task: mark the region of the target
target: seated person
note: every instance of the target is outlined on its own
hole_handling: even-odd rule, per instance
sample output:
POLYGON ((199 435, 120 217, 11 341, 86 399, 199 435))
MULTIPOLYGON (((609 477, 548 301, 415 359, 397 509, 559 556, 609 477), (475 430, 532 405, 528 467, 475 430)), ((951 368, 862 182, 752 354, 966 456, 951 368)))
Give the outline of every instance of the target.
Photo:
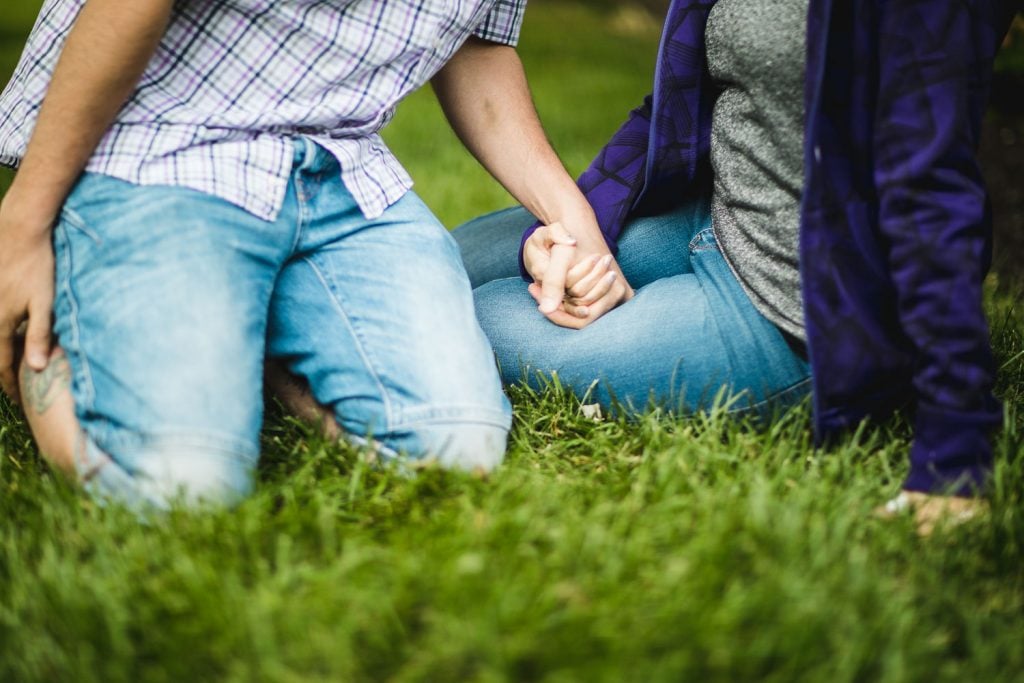
POLYGON ((722 389, 734 395, 733 408, 764 410, 798 401, 812 390, 819 439, 901 406, 915 411, 915 439, 903 501, 928 502, 927 494, 976 495, 992 467, 989 432, 1000 423, 1001 410, 992 395, 994 368, 980 296, 992 236, 984 189, 974 158, 992 60, 1012 14, 1007 5, 991 0, 962 3, 838 3, 831 0, 674 0, 668 13, 652 95, 627 121, 578 181, 593 208, 593 219, 552 226, 518 208, 481 218, 455 231, 475 292, 478 318, 494 346, 504 382, 540 382, 543 374, 557 372, 562 383, 602 403, 642 409, 651 401, 681 412, 706 409, 722 389))

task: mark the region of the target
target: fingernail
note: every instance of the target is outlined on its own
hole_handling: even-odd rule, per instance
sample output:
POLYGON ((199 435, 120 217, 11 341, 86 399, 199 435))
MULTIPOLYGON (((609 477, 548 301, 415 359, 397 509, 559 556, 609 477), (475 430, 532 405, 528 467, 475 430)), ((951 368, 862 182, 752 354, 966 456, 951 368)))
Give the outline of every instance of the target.
POLYGON ((36 371, 45 369, 47 362, 46 355, 37 351, 32 351, 27 354, 26 360, 29 366, 36 371))
POLYGON ((605 267, 609 265, 612 259, 612 257, 609 253, 609 255, 605 255, 601 260, 601 265, 605 267))
POLYGON ((610 282, 614 281, 617 277, 618 274, 614 271, 607 273, 605 277, 609 282, 610 282))
POLYGON ((559 304, 558 300, 549 297, 547 298, 542 298, 541 303, 539 307, 540 311, 545 314, 553 312, 557 309, 559 304))

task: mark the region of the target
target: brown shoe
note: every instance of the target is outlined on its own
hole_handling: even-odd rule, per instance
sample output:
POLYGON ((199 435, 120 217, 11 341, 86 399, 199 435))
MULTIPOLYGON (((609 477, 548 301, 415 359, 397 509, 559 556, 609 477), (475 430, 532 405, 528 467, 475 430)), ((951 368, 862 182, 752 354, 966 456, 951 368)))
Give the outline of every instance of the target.
POLYGON ((909 491, 901 491, 900 494, 882 506, 875 509, 875 515, 881 518, 894 518, 905 513, 913 513, 918 534, 923 537, 930 536, 940 525, 950 529, 986 514, 989 510, 988 501, 979 498, 933 495, 921 492, 909 491))

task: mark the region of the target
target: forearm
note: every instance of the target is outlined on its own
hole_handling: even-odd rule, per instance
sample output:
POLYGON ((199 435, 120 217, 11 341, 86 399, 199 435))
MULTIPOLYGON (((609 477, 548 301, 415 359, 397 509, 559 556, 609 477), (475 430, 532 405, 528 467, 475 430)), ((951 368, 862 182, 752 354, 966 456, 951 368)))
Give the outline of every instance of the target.
POLYGON ((138 82, 165 30, 174 0, 88 0, 69 35, 53 75, 32 135, 16 176, 3 202, 4 212, 26 232, 47 232, 63 201, 116 115, 138 82))
MULTIPOLYGON (((577 184, 594 213, 596 221, 606 245, 613 255, 617 254, 619 237, 644 183, 644 172, 647 163, 652 97, 648 95, 642 105, 632 111, 627 119, 579 178, 577 184)), ((544 223, 535 223, 526 230, 521 239, 519 255, 520 274, 528 282, 533 280, 526 266, 524 258, 527 243, 544 223)))
POLYGON ((557 243, 538 245, 525 266, 541 284, 530 291, 539 302, 539 311, 558 325, 580 329, 633 296, 632 290, 612 257, 590 204, 564 168, 544 134, 530 96, 522 66, 514 50, 474 40, 467 43, 432 82, 450 124, 465 145, 510 193, 559 237, 557 243), (572 288, 579 285, 583 288, 577 294, 572 288))
POLYGON ((532 101, 521 63, 514 49, 471 39, 433 80, 434 89, 448 119, 459 138, 478 160, 522 205, 546 224, 559 221, 593 225, 593 213, 585 198, 567 172, 546 138, 532 101))

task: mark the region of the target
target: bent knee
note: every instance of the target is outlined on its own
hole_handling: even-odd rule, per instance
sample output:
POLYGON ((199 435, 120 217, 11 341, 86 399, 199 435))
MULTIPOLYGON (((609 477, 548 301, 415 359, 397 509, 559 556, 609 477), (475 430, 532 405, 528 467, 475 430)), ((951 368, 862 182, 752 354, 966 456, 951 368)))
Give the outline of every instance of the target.
POLYGON ((496 421, 465 421, 452 420, 440 422, 429 422, 410 427, 381 440, 383 445, 391 452, 402 453, 415 460, 435 462, 445 468, 476 472, 489 472, 495 469, 503 460, 507 444, 508 427, 496 421))
POLYGON ((255 459, 221 449, 187 444, 162 443, 145 446, 133 452, 127 462, 102 454, 93 443, 89 445, 81 474, 90 493, 138 509, 166 509, 174 505, 228 507, 235 505, 251 493, 255 459))
POLYGON ((165 506, 176 501, 192 506, 201 505, 232 506, 240 502, 252 491, 252 471, 239 457, 215 451, 206 452, 191 450, 184 452, 170 452, 154 460, 147 467, 143 477, 143 486, 154 503, 165 506))
POLYGON ((499 466, 503 460, 507 445, 508 429, 486 424, 458 423, 432 428, 430 438, 435 444, 430 455, 436 456, 442 467, 477 472, 490 472, 499 466))

